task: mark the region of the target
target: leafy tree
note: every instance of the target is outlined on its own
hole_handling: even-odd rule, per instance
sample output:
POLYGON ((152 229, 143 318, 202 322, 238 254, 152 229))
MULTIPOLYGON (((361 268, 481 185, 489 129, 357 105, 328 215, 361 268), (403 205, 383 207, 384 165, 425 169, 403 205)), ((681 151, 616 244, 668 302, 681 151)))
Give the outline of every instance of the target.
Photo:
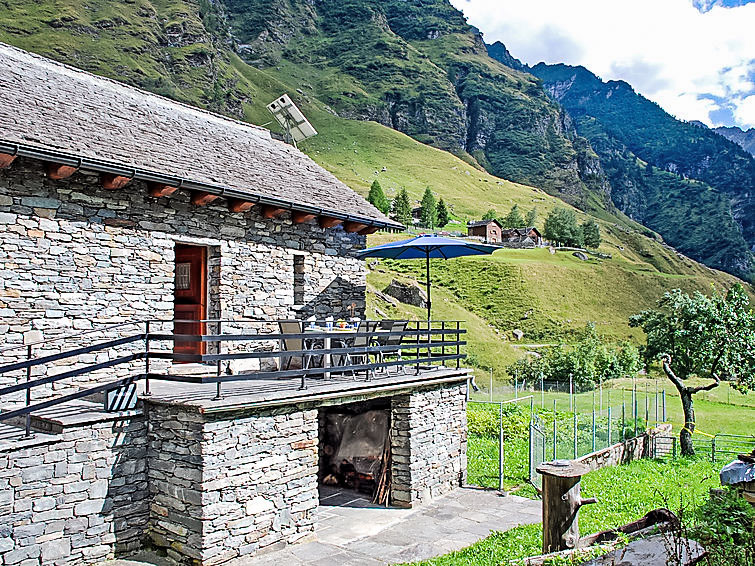
POLYGON ((544 231, 544 237, 549 240, 556 243, 568 246, 581 246, 582 242, 582 232, 577 223, 576 213, 572 210, 561 207, 556 207, 545 220, 544 231))
POLYGON ((529 210, 525 218, 525 227, 534 227, 537 219, 538 215, 537 207, 534 207, 530 210, 529 210))
POLYGON ((431 229, 435 228, 437 224, 437 206, 435 198, 429 186, 427 187, 423 195, 420 207, 420 217, 422 225, 426 228, 431 229))
POLYGON ((520 212, 517 204, 514 204, 511 210, 507 215, 502 221, 503 226, 507 228, 521 228, 526 224, 520 212))
POLYGON ((391 210, 391 204, 384 193, 382 188, 377 179, 373 181, 366 199, 385 215, 391 210))
POLYGON ((497 219, 498 215, 495 209, 491 208, 483 215, 482 220, 493 220, 497 219))
POLYGON ((593 218, 589 218, 581 225, 582 237, 584 246, 588 248, 596 249, 600 246, 601 240, 600 228, 593 218))
POLYGON ((438 202, 436 207, 437 213, 437 224, 439 227, 443 227, 448 224, 450 220, 449 213, 445 203, 442 197, 438 202))
POLYGON ((399 222, 407 226, 411 226, 412 222, 412 213, 410 200, 406 189, 402 187, 393 201, 393 217, 399 222))
POLYGON ((734 387, 743 391, 755 389, 755 316, 749 304, 749 298, 743 287, 737 284, 724 294, 715 291, 710 298, 697 291, 692 297, 678 289, 665 293, 658 303, 658 309, 644 311, 630 318, 630 326, 643 328, 648 342, 642 351, 647 364, 660 359, 663 371, 679 392, 686 424, 679 434, 682 455, 694 455, 692 436, 695 429, 694 394, 716 388, 723 379, 731 380, 734 387), (684 383, 690 376, 713 380, 705 385, 689 386, 684 383))

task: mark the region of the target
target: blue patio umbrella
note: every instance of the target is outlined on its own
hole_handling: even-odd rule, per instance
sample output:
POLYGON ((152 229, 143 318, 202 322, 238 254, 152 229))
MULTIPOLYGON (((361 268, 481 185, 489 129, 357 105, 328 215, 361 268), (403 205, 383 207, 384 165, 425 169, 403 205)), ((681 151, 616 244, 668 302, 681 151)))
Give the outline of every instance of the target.
POLYGON ((397 259, 426 259, 427 310, 428 320, 430 320, 431 307, 430 258, 445 259, 467 256, 490 254, 501 248, 476 242, 455 239, 432 235, 421 235, 416 237, 396 242, 392 242, 374 247, 361 251, 357 255, 364 258, 369 257, 397 259))

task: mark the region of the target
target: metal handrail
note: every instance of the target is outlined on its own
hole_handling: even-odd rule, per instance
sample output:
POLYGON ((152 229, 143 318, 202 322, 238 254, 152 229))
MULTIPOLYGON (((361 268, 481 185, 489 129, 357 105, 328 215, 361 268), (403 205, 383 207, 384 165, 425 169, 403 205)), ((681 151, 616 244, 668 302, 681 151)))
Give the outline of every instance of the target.
MULTIPOLYGON (((331 331, 320 330, 289 334, 279 332, 268 334, 224 334, 200 335, 150 332, 150 322, 175 323, 173 320, 131 321, 74 334, 67 338, 77 338, 99 332, 141 324, 145 324, 145 331, 96 344, 32 358, 32 344, 23 345, 27 350, 27 360, 0 366, 0 375, 19 370, 25 370, 26 380, 0 388, 0 396, 22 391, 26 391, 26 403, 23 407, 0 413, 0 421, 25 415, 27 437, 31 432, 31 412, 97 393, 116 389, 143 379, 146 385, 144 393, 149 394, 149 379, 203 383, 217 383, 217 398, 221 397, 221 384, 225 382, 295 377, 301 379, 300 389, 306 389, 306 378, 313 375, 353 374, 364 371, 370 380, 370 372, 393 367, 415 365, 419 374, 421 364, 456 361, 456 368, 467 355, 461 354, 460 347, 468 343, 460 338, 467 331, 455 320, 455 328, 447 328, 444 320, 442 328, 434 328, 425 321, 416 321, 416 328, 400 331, 347 332, 341 336, 331 331), (366 363, 270 371, 257 371, 221 376, 221 362, 234 360, 316 356, 330 356, 361 355, 366 356, 366 363), (402 344, 382 345, 374 342, 364 346, 345 346, 296 350, 260 350, 249 352, 221 352, 220 345, 226 342, 263 341, 297 339, 314 340, 328 338, 384 337, 401 336, 402 344), (135 361, 141 359, 145 361, 144 371, 136 375, 117 379, 62 396, 32 404, 31 391, 35 388, 135 361), (89 353, 105 350, 144 341, 144 350, 136 351, 108 360, 53 375, 31 379, 31 368, 89 353), (216 362, 215 375, 201 375, 181 376, 150 372, 150 359, 170 359, 174 361, 216 362), (188 354, 151 350, 150 343, 157 341, 218 343, 218 352, 211 354, 188 354), (414 356, 408 359, 384 360, 370 362, 369 356, 393 352, 398 350, 415 350, 414 356), (456 354, 446 354, 447 347, 456 354), (416 340, 405 340, 416 336, 416 340)), ((262 322, 274 324, 278 321, 260 320, 228 320, 228 322, 262 322)), ((223 319, 208 319, 204 322, 217 322, 219 332, 223 319)), ((56 337, 36 344, 60 341, 66 337, 56 337)), ((186 322, 202 322, 197 319, 186 322)), ((19 347, 2 350, 8 351, 19 347)))
MULTIPOLYGON (((147 321, 136 320, 138 321, 130 321, 88 330, 77 333, 54 337, 30 343, 13 345, 12 346, 0 349, 0 354, 3 354, 8 351, 21 349, 25 349, 29 346, 33 346, 32 347, 55 342, 62 340, 68 340, 91 334, 110 330, 127 326, 144 324, 147 321)), ((173 322, 171 321, 165 320, 159 322, 173 322)))

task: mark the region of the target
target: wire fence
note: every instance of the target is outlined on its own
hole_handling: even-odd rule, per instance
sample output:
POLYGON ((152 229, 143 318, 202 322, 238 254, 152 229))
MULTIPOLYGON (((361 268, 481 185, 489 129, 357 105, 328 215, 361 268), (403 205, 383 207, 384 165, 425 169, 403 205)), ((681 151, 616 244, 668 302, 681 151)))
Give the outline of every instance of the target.
MULTIPOLYGON (((589 412, 579 412, 579 408, 574 402, 570 406, 562 400, 552 399, 549 408, 537 405, 535 394, 499 402, 470 400, 468 412, 469 429, 468 456, 468 480, 470 484, 504 490, 525 481, 538 486, 540 479, 536 469, 542 462, 563 459, 575 459, 645 433, 648 427, 656 424, 650 417, 650 405, 644 411, 638 395, 633 396, 630 401, 600 409, 596 403, 589 412)), ((657 412, 659 418, 665 413, 665 407, 660 403, 657 412)))

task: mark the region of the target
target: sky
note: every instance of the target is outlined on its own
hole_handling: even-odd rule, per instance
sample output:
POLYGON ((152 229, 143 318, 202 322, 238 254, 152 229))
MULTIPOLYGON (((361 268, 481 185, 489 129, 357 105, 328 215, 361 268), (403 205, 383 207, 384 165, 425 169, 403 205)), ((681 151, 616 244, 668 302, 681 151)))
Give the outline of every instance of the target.
POLYGON ((482 31, 486 42, 502 41, 515 57, 530 65, 540 62, 582 65, 605 80, 624 80, 645 96, 679 119, 701 121, 709 126, 736 125, 745 129, 755 127, 755 0, 451 0, 453 5, 464 12, 470 23, 482 31))

